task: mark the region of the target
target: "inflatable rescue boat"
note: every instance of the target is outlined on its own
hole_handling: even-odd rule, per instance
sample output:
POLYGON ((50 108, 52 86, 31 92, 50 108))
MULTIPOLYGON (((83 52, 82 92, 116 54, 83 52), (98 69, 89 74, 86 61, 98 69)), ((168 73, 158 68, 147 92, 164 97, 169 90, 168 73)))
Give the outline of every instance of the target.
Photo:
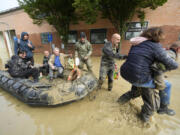
POLYGON ((8 92, 23 102, 29 105, 42 106, 53 106, 71 102, 79 100, 85 97, 86 96, 95 89, 97 88, 98 82, 96 78, 92 73, 84 72, 82 76, 80 78, 73 81, 67 81, 67 77, 69 73, 67 70, 67 72, 65 71, 64 79, 62 79, 58 78, 53 80, 53 82, 49 82, 46 78, 40 80, 40 82, 36 83, 29 79, 12 78, 7 71, 4 71, 0 70, 0 87, 4 90, 8 92))

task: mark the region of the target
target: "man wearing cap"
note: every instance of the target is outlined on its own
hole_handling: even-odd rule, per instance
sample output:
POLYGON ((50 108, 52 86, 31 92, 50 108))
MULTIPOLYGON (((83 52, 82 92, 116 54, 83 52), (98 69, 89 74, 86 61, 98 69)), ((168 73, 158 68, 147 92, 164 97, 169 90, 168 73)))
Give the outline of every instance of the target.
POLYGON ((75 55, 76 59, 78 57, 80 62, 79 64, 79 68, 82 69, 83 69, 84 64, 86 64, 87 68, 89 72, 92 72, 92 65, 90 60, 90 56, 92 53, 92 46, 86 38, 86 36, 84 32, 81 32, 80 35, 80 40, 76 43, 75 48, 75 55))

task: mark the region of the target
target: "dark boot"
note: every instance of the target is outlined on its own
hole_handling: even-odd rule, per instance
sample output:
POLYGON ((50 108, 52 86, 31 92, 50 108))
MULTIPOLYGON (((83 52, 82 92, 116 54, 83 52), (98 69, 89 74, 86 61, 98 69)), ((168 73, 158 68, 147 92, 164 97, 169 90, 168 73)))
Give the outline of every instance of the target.
POLYGON ((34 84, 35 83, 39 82, 39 78, 35 78, 34 80, 34 84))
POLYGON ((62 73, 58 75, 58 77, 63 78, 64 78, 64 74, 62 73))
POLYGON ((53 82, 53 77, 50 77, 49 80, 49 82, 53 82))
POLYGON ((139 115, 140 120, 145 123, 149 122, 151 116, 146 114, 147 113, 142 113, 142 111, 139 115))
POLYGON ((121 96, 120 95, 119 99, 116 101, 121 104, 125 104, 126 103, 132 99, 139 97, 141 94, 141 89, 138 89, 138 87, 132 85, 131 90, 127 92, 121 96))
POLYGON ((108 83, 108 91, 111 91, 113 87, 113 83, 111 82, 112 83, 108 83))
POLYGON ((128 91, 128 92, 124 94, 118 98, 117 102, 121 104, 124 104, 131 100, 133 98, 131 92, 132 91, 128 91))
POLYGON ((168 105, 165 105, 161 104, 159 110, 156 112, 159 114, 166 114, 170 116, 174 116, 176 114, 174 110, 168 108, 168 105))
POLYGON ((101 89, 103 82, 104 81, 99 79, 98 84, 98 89, 101 89))

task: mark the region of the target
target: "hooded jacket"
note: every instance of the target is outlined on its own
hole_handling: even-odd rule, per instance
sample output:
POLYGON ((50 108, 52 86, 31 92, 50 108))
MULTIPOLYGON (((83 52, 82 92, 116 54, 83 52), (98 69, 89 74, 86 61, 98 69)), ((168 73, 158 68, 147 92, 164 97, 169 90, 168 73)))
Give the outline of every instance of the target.
POLYGON ((14 50, 15 48, 15 55, 17 55, 18 49, 25 51, 26 51, 26 58, 32 58, 33 56, 33 52, 31 52, 35 49, 34 45, 31 44, 33 43, 32 42, 28 40, 24 40, 24 36, 29 34, 26 32, 22 32, 21 35, 21 37, 19 41, 17 39, 14 43, 15 45, 14 50), (32 47, 32 48, 28 46, 28 42, 29 43, 33 46, 32 47))
POLYGON ((153 79, 152 74, 151 65, 156 61, 160 62, 164 64, 167 70, 172 70, 178 68, 178 64, 172 58, 168 57, 167 53, 166 52, 159 43, 156 43, 148 40, 143 42, 142 42, 139 44, 131 47, 128 57, 124 64, 121 67, 120 71, 123 78, 131 83, 138 83, 140 84, 145 83, 153 79))
POLYGON ((22 58, 17 55, 15 55, 11 57, 11 61, 10 59, 7 64, 8 68, 8 71, 12 77, 18 77, 19 74, 23 71, 28 70, 26 69, 30 68, 30 66, 27 62, 26 64, 25 62, 22 58))

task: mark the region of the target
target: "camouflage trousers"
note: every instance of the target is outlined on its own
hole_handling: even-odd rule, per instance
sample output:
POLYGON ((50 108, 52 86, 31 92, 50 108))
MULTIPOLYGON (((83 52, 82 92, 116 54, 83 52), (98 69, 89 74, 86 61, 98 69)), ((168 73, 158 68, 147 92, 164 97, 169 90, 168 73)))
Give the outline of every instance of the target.
POLYGON ((108 78, 108 90, 112 90, 113 84, 113 79, 114 69, 114 65, 110 66, 105 65, 101 64, 100 68, 99 81, 99 88, 101 88, 101 87, 104 82, 106 78, 107 76, 108 78))
POLYGON ((154 78, 154 82, 156 86, 156 89, 160 90, 164 90, 166 88, 164 75, 162 74, 158 74, 160 75, 155 75, 154 78))
POLYGON ((89 72, 92 72, 92 67, 91 60, 88 58, 87 60, 81 59, 80 58, 80 63, 78 67, 81 69, 83 69, 85 63, 86 65, 86 66, 89 72))

